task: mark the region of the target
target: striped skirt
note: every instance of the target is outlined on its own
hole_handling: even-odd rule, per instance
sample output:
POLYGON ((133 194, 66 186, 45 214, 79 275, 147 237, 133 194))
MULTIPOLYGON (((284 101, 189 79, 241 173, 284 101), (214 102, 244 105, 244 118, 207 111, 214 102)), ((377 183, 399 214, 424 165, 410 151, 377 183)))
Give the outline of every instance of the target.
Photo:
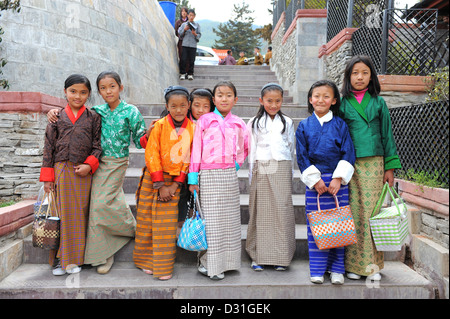
MULTIPOLYGON (((145 167, 138 190, 138 194, 139 198, 137 210, 137 223, 135 243, 133 258, 136 267, 147 270, 153 271, 153 277, 161 277, 171 275, 173 272, 176 254, 176 234, 178 223, 178 204, 180 196, 180 186, 171 201, 167 202, 158 201, 158 190, 154 189, 150 173, 145 167)), ((173 177, 166 173, 164 173, 165 186, 170 186, 173 182, 173 177)))
MULTIPOLYGON (((345 273, 345 268, 344 264, 345 258, 345 247, 322 250, 318 248, 313 237, 308 219, 307 220, 307 231, 309 255, 310 277, 319 277, 324 276, 325 272, 333 272, 343 274, 345 273)), ((318 210, 317 201, 318 192, 314 189, 309 189, 307 186, 306 191, 306 212, 307 214, 318 210)), ((320 205, 322 210, 336 208, 334 197, 330 193, 325 193, 320 196, 320 205)), ((337 195, 338 201, 340 206, 345 206, 349 205, 349 193, 348 186, 341 185, 341 187, 337 195)), ((332 179, 332 174, 323 174, 322 178, 326 185, 328 187, 332 179)))
POLYGON ((126 201, 123 189, 122 187, 128 165, 128 158, 120 158, 102 157, 100 161, 100 165, 93 177, 91 195, 91 204, 89 218, 85 259, 85 263, 97 266, 105 263, 108 258, 112 256, 124 246, 133 238, 135 233, 136 221, 126 201))
POLYGON ((199 195, 200 203, 205 220, 208 251, 199 253, 200 263, 208 270, 208 276, 215 276, 227 271, 240 269, 241 265, 241 224, 239 186, 236 168, 228 168, 230 169, 202 170, 199 175, 199 195))
POLYGON ((63 269, 70 265, 82 266, 84 263, 86 229, 89 210, 89 202, 92 177, 90 174, 86 177, 80 177, 75 174, 74 163, 68 162, 57 162, 54 167, 55 171, 56 199, 61 220, 60 229, 60 245, 58 251, 50 251, 49 264, 53 266, 55 262, 55 257, 60 259, 61 265, 63 269))
POLYGON ((377 251, 372 237, 369 220, 383 189, 384 165, 384 161, 383 157, 368 157, 357 159, 355 165, 355 172, 349 184, 350 201, 350 205, 356 227, 357 243, 346 247, 345 268, 347 272, 351 272, 359 275, 366 276, 371 275, 373 271, 378 272, 384 268, 384 253, 377 251))
POLYGON ((246 250, 253 261, 261 265, 268 265, 289 266, 296 250, 295 229, 295 220, 293 203, 292 198, 292 165, 291 161, 257 161, 253 170, 252 177, 249 208, 250 218, 248 228, 246 246, 246 250))

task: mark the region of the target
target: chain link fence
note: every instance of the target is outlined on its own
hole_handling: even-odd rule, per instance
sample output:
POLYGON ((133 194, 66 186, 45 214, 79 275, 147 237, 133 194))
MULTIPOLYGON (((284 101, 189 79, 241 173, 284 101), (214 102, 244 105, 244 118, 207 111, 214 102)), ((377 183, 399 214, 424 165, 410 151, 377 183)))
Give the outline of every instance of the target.
MULTIPOLYGON (((402 171, 406 172, 412 168, 415 172, 425 172, 432 175, 438 173, 438 181, 449 186, 449 100, 435 102, 390 109, 390 113, 392 122, 393 133, 396 143, 399 157, 402 164, 402 171)), ((397 171, 396 174, 402 173, 397 171)))
POLYGON ((327 9, 327 0, 291 0, 290 2, 285 0, 280 0, 274 3, 273 16, 273 26, 276 26, 281 16, 282 12, 286 12, 286 22, 284 23, 288 29, 292 22, 295 18, 297 10, 302 9, 327 9), (288 3, 288 6, 285 4, 288 3))
POLYGON ((327 41, 329 41, 345 28, 359 28, 365 26, 372 28, 382 28, 382 13, 387 7, 389 1, 383 0, 378 1, 372 0, 329 0, 328 2, 327 41))

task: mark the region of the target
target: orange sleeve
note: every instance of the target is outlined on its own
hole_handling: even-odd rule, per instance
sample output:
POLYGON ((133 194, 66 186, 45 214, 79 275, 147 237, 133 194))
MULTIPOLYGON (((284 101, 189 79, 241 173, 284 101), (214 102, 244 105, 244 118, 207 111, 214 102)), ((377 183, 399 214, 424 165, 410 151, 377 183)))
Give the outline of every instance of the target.
POLYGON ((158 182, 164 182, 163 172, 160 153, 161 151, 161 142, 160 144, 161 139, 163 123, 164 119, 157 122, 154 127, 149 138, 147 146, 145 150, 145 160, 147 168, 150 172, 153 183, 158 182))

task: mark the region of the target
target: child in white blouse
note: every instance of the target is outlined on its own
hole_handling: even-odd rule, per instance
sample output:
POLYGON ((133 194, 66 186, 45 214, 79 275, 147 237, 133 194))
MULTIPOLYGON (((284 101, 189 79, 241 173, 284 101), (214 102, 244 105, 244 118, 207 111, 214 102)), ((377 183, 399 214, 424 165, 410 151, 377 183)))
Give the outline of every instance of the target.
POLYGON ((252 118, 248 124, 248 129, 251 136, 251 142, 249 160, 249 178, 251 186, 249 209, 250 218, 247 235, 246 249, 252 260, 251 268, 256 271, 262 271, 265 265, 272 265, 277 270, 285 270, 289 266, 294 255, 296 246, 295 235, 295 222, 292 195, 292 181, 295 158, 295 131, 293 121, 281 112, 284 91, 280 85, 273 83, 269 83, 262 88, 260 101, 261 106, 256 117, 252 118))

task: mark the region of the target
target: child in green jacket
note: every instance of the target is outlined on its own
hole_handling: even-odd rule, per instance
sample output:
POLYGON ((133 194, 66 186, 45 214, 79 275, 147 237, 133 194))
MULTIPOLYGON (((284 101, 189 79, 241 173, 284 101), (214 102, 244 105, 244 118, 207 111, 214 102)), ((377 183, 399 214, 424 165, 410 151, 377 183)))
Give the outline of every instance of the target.
POLYGON ((388 108, 383 98, 379 96, 381 90, 379 81, 371 59, 366 56, 355 56, 348 62, 345 72, 342 93, 343 98, 340 109, 340 117, 344 119, 349 128, 351 137, 354 143, 356 154, 355 172, 349 186, 350 204, 356 227, 358 243, 346 247, 345 257, 345 265, 348 279, 358 279, 362 276, 368 276, 372 280, 381 280, 380 272, 384 266, 384 257, 383 252, 378 252, 371 236, 369 221, 371 214, 381 194, 383 186, 387 181, 393 187, 394 179, 394 169, 400 169, 401 165, 392 131, 390 115, 388 108))

